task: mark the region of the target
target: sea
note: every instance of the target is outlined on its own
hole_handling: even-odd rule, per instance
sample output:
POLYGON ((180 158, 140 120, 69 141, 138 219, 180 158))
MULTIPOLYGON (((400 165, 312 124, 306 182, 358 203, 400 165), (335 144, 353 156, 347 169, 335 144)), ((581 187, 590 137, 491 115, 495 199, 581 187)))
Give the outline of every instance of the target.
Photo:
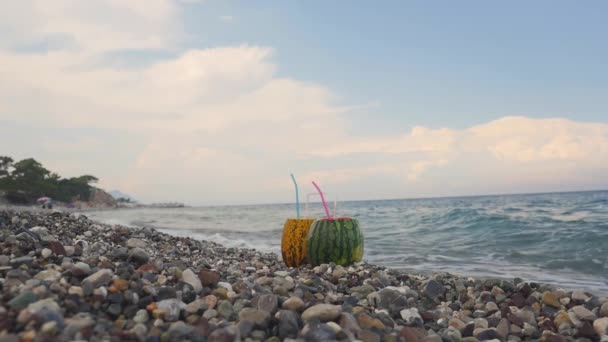
MULTIPOLYGON (((580 289, 608 295, 608 191, 582 192, 443 198, 379 200, 330 203, 330 215, 354 217, 359 221, 365 240, 364 261, 417 274, 444 272, 479 278, 495 278, 511 280, 515 278, 552 285, 568 290, 580 289)), ((187 207, 183 208, 145 208, 86 212, 89 218, 107 223, 138 227, 152 227, 168 234, 218 242, 228 247, 245 247, 280 254, 281 235, 285 220, 296 216, 296 204, 266 204, 260 205, 187 207)), ((306 203, 301 206, 302 216, 321 218, 326 215, 321 203, 306 203)))

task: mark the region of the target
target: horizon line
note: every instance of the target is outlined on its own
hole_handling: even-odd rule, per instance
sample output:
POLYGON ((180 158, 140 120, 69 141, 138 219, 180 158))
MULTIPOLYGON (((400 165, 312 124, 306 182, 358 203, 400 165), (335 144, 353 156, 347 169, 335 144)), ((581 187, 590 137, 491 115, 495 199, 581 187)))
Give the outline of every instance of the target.
MULTIPOLYGON (((594 190, 576 190, 529 192, 505 193, 485 194, 463 195, 432 196, 428 196, 395 198, 373 199, 365 199, 345 200, 340 203, 354 202, 375 201, 386 201, 409 200, 418 200, 441 199, 469 198, 488 197, 533 195, 565 194, 578 193, 604 192, 608 191, 608 189, 596 189, 594 190)), ((237 207, 242 206, 278 205, 292 205, 296 202, 269 202, 265 203, 235 204, 224 204, 192 205, 186 205, 184 206, 193 208, 198 207, 220 207, 233 206, 237 207)), ((321 203, 321 201, 313 201, 309 203, 321 203)))

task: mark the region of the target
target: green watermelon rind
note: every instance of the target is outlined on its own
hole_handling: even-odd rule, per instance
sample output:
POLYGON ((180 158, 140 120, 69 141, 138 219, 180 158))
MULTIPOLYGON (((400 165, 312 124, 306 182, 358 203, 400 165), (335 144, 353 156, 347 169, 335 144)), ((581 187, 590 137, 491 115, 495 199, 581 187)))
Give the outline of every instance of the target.
POLYGON ((308 262, 313 266, 332 262, 338 265, 346 266, 362 260, 364 245, 364 239, 357 219, 342 219, 332 220, 324 219, 315 221, 310 228, 306 241, 306 253, 308 262))

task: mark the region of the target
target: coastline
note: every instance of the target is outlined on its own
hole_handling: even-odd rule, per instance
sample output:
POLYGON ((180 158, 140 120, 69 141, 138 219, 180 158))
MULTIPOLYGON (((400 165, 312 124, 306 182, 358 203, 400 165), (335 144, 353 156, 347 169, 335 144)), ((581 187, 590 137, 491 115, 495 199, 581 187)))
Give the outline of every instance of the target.
POLYGON ((539 284, 491 279, 482 280, 446 274, 414 275, 364 263, 346 267, 331 265, 293 269, 285 268, 278 255, 249 249, 226 248, 216 243, 171 236, 149 228, 131 228, 107 225, 89 220, 85 211, 50 211, 0 207, 0 226, 2 230, 0 273, 3 279, 0 313, 0 338, 64 340, 162 340, 255 341, 299 339, 317 340, 408 341, 544 340, 559 341, 582 339, 608 341, 608 299, 581 291, 565 291, 539 284))

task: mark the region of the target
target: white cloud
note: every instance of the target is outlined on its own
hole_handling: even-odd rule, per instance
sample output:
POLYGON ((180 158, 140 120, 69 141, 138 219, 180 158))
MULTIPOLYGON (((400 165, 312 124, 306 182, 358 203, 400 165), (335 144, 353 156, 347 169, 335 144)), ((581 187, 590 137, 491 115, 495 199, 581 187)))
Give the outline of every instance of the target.
MULTIPOLYGON (((552 180, 554 184, 574 184, 584 178, 581 174, 608 169, 608 124, 598 123, 585 123, 564 119, 536 119, 512 116, 499 119, 480 125, 461 130, 444 128, 438 129, 416 127, 403 136, 356 139, 348 140, 339 145, 309 152, 311 156, 325 158, 359 158, 362 162, 370 155, 383 156, 381 158, 394 160, 395 165, 407 163, 400 171, 410 183, 419 181, 428 173, 437 168, 445 169, 446 174, 456 164, 469 164, 471 169, 469 176, 471 182, 480 181, 475 175, 481 175, 482 179, 488 176, 485 172, 493 176, 491 180, 515 185, 527 183, 529 179, 545 182, 548 174, 560 174, 552 180), (521 179, 515 179, 510 175, 518 175, 521 179)), ((386 174, 394 174, 395 168, 384 168, 378 172, 386 174)), ((433 173, 432 177, 437 177, 438 173, 433 173)), ((356 170, 349 171, 356 174, 356 170)))
POLYGON ((237 19, 233 16, 229 15, 224 15, 219 17, 220 21, 224 22, 225 23, 232 23, 237 19))
POLYGON ((43 42, 54 37, 62 37, 63 41, 70 42, 70 50, 90 55, 97 53, 121 49, 168 48, 180 34, 180 27, 177 19, 178 9, 172 0, 96 0, 90 1, 68 0, 25 0, 4 2, 1 6, 0 17, 0 31, 10 33, 4 43, 22 45, 27 42, 43 42))
MULTIPOLYGON (((320 128, 345 126, 339 115, 345 108, 333 105, 331 91, 319 85, 276 76, 272 48, 243 45, 179 51, 176 57, 145 65, 126 67, 104 62, 103 56, 109 52, 132 48, 174 49, 174 33, 179 33, 179 9, 172 1, 126 2, 110 0, 91 1, 90 7, 78 1, 59 0, 54 8, 47 2, 31 1, 10 9, 23 18, 11 27, 25 42, 43 40, 50 34, 64 34, 75 44, 39 53, 23 52, 7 47, 0 49, 0 73, 4 75, 0 87, 0 119, 17 124, 26 125, 33 123, 82 129, 91 128, 121 132, 125 145, 136 139, 146 141, 129 165, 116 165, 114 169, 123 168, 123 172, 110 171, 103 165, 90 165, 91 171, 104 170, 105 174, 98 174, 104 184, 132 191, 142 198, 162 200, 173 194, 185 201, 200 198, 198 184, 207 190, 217 186, 218 200, 225 200, 230 191, 219 187, 231 186, 254 194, 273 176, 284 172, 284 157, 295 157, 303 150, 314 149, 343 135, 338 129, 319 132, 320 128), (225 180, 229 176, 240 178, 242 183, 225 180), (278 166, 270 172, 264 169, 273 164, 278 166)), ((98 136, 67 143, 56 136, 39 142, 39 157, 59 166, 58 172, 74 170, 73 155, 86 149, 99 154, 100 160, 112 160, 113 151, 104 149, 104 136, 98 136)))
POLYGON ((416 196, 529 188, 531 183, 552 187, 561 184, 586 184, 588 177, 608 168, 608 128, 606 124, 584 123, 560 119, 532 119, 524 117, 508 117, 465 129, 414 127, 403 135, 354 138, 349 134, 348 106, 339 105, 331 91, 324 86, 277 75, 273 48, 245 45, 182 50, 177 47, 184 35, 180 22, 180 2, 168 0, 137 1, 93 0, 85 2, 74 0, 41 1, 27 0, 0 4, 0 32, 7 33, 0 46, 0 120, 19 129, 36 124, 71 131, 91 131, 90 136, 66 141, 60 133, 43 132, 40 138, 13 144, 6 153, 18 156, 33 156, 48 162, 59 173, 91 173, 101 178, 101 185, 133 193, 136 197, 151 201, 178 200, 195 203, 244 202, 291 200, 290 172, 295 172, 304 185, 314 179, 337 192, 353 198, 416 196), (108 54, 120 53, 126 49, 152 49, 172 52, 173 57, 141 65, 119 66, 107 61, 108 54), (23 46, 42 44, 42 51, 23 51, 23 46))

